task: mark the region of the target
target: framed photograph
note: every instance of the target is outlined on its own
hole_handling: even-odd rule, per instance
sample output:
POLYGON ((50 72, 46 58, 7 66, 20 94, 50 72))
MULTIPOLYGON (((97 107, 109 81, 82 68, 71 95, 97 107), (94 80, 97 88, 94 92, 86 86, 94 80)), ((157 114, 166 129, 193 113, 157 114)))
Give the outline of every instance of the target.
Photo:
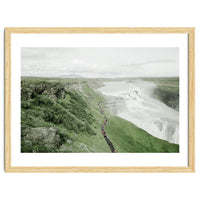
POLYGON ((5 28, 5 172, 12 172, 195 172, 195 141, 194 137, 195 107, 195 74, 194 39, 195 29, 190 27, 182 28, 86 28, 71 28, 5 28))

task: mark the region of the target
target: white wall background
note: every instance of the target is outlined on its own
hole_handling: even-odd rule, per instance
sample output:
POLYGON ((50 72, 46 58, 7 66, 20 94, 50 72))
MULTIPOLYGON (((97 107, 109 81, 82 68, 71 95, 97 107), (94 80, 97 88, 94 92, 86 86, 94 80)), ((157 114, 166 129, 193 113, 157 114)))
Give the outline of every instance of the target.
POLYGON ((200 16, 198 0, 170 0, 166 1, 156 0, 120 0, 102 0, 98 1, 92 0, 58 0, 54 1, 50 0, 1 0, 0 5, 0 71, 1 82, 0 93, 0 112, 0 123, 1 127, 0 146, 1 151, 0 156, 0 199, 5 200, 41 200, 47 199, 49 200, 68 199, 72 200, 87 199, 87 200, 94 199, 111 199, 162 200, 187 199, 200 200, 200 192, 199 188, 200 182, 200 141, 200 123, 197 122, 200 118, 199 106, 200 98, 200 79, 199 77, 200 71, 199 67, 200 61, 198 54, 200 53, 200 24, 199 22, 200 16), (188 174, 27 174, 12 174, 4 173, 4 140, 3 117, 4 76, 4 27, 68 27, 83 27, 81 26, 96 27, 107 26, 120 27, 124 26, 131 27, 181 27, 192 26, 196 27, 196 124, 196 173, 188 174))

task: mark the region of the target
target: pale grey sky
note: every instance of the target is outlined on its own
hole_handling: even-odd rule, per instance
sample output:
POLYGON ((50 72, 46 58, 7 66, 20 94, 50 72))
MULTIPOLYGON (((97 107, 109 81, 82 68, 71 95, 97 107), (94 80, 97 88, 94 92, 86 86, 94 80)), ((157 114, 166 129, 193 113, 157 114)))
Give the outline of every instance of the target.
POLYGON ((179 76, 179 48, 152 48, 110 47, 89 48, 84 47, 78 48, 79 47, 65 48, 29 48, 23 47, 21 50, 21 76, 39 76, 56 77, 74 74, 84 77, 100 77, 104 78, 127 77, 162 77, 179 76))

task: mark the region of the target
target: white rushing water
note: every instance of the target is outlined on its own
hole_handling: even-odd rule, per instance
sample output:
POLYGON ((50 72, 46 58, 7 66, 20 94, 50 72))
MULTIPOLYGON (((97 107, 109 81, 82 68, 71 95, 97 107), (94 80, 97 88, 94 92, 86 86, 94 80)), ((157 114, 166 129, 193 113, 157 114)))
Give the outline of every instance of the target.
POLYGON ((104 82, 104 86, 98 89, 106 98, 110 111, 118 116, 127 120, 133 123, 139 127, 145 130, 152 135, 161 139, 167 140, 172 143, 179 143, 179 112, 167 106, 163 103, 151 97, 153 90, 156 86, 153 82, 146 81, 140 80, 136 80, 131 82, 122 81, 110 82, 104 82))

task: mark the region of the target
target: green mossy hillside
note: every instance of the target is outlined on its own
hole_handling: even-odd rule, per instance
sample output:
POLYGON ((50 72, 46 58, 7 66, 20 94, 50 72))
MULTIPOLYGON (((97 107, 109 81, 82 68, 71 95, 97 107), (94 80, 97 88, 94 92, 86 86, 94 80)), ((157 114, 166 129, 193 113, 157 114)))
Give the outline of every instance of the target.
POLYGON ((22 134, 21 141, 21 152, 27 152, 27 148, 26 144, 28 143, 29 147, 28 153, 33 151, 30 149, 38 149, 39 153, 41 148, 46 150, 44 151, 51 152, 56 150, 51 148, 48 151, 48 147, 36 148, 34 147, 39 145, 35 141, 34 142, 29 138, 29 142, 27 142, 26 134, 31 131, 31 128, 42 127, 54 127, 58 128, 58 133, 60 137, 60 145, 66 142, 70 137, 70 135, 77 134, 96 135, 95 131, 93 130, 92 125, 94 121, 94 117, 91 113, 90 108, 87 103, 81 95, 76 91, 72 89, 66 89, 66 85, 58 82, 36 81, 25 81, 25 80, 21 82, 21 130, 22 134), (32 143, 32 146, 29 144, 32 143))

